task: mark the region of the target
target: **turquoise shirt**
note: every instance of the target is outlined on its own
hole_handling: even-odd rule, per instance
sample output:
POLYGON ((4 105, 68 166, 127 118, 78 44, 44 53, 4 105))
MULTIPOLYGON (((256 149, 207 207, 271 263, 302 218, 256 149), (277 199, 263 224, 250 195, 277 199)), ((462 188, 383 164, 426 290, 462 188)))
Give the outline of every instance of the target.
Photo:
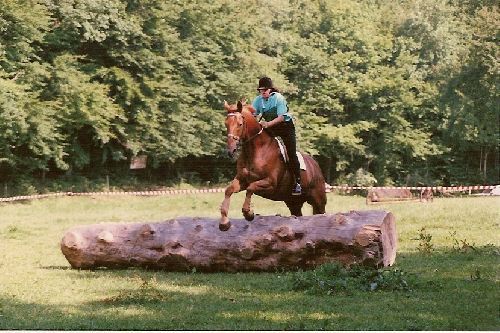
POLYGON ((278 116, 283 115, 285 121, 292 121, 292 117, 288 113, 288 108, 287 103, 283 95, 277 92, 273 92, 267 100, 266 100, 260 95, 256 97, 252 103, 252 105, 256 111, 256 115, 262 114, 265 121, 271 121, 278 117, 278 116))

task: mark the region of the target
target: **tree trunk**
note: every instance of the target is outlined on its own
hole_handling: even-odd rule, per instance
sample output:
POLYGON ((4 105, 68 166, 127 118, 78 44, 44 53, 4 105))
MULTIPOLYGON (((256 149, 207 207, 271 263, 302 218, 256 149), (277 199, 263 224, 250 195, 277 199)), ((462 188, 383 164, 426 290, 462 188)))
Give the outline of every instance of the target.
POLYGON ((484 159, 483 176, 483 181, 487 182, 486 181, 487 177, 487 167, 488 153, 489 153, 487 149, 488 148, 485 148, 484 159))
POLYGON ((331 173, 332 161, 332 157, 327 157, 326 170, 327 171, 326 176, 326 181, 329 183, 331 183, 331 178, 332 180, 331 173))
POLYGON ((480 158, 479 169, 481 175, 482 173, 483 157, 483 148, 481 145, 480 150, 480 158))
POLYGON ((293 270, 298 268, 307 269, 328 262, 337 261, 344 264, 361 263, 372 266, 388 266, 394 263, 396 254, 397 240, 394 215, 389 212, 372 210, 374 211, 354 211, 329 215, 316 215, 303 217, 257 216, 252 223, 242 219, 232 221, 233 226, 229 231, 221 232, 218 228, 219 220, 208 218, 178 218, 159 223, 101 224, 74 227, 66 232, 61 242, 61 250, 73 268, 122 267, 141 267, 171 271, 190 271, 194 269, 205 272, 272 271, 279 269, 293 270))

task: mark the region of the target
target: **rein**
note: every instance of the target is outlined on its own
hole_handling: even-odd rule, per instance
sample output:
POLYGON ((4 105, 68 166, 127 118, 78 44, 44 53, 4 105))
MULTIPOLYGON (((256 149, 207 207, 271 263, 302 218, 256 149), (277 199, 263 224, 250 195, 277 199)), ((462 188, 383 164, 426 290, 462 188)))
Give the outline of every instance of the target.
MULTIPOLYGON (((249 142, 262 133, 264 129, 264 128, 259 122, 260 127, 261 127, 259 132, 250 137, 249 139, 240 141, 240 138, 237 137, 232 134, 228 134, 227 137, 239 141, 241 145, 242 145, 249 142)), ((232 112, 227 114, 227 117, 231 117, 232 116, 236 117, 238 113, 237 113, 232 112)), ((243 122, 244 126, 246 127, 245 119, 242 114, 243 122)))

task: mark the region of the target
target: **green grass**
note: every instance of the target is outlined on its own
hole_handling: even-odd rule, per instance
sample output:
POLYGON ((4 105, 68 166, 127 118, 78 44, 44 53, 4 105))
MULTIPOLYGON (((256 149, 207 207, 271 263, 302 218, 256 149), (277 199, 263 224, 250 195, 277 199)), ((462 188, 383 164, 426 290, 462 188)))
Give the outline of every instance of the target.
MULTIPOLYGON (((382 209, 395 214, 399 240, 396 268, 415 276, 420 285, 411 292, 357 291, 347 294, 321 295, 293 290, 293 272, 220 274, 174 273, 136 269, 114 270, 72 270, 58 247, 65 231, 72 226, 105 222, 121 222, 161 221, 178 216, 196 216, 217 217, 223 194, 211 194, 146 197, 119 196, 113 197, 68 197, 19 203, 0 204, 0 329, 87 330, 170 330, 179 329, 202 330, 500 330, 499 307, 499 246, 500 198, 490 197, 437 198, 431 204, 407 203, 366 206, 363 197, 328 195, 327 212, 343 212, 351 210, 382 209), (419 250, 422 232, 428 235, 427 241, 432 249, 428 254, 419 250)), ((263 215, 288 214, 285 204, 254 198, 254 211, 263 215)), ((230 217, 241 218, 242 193, 232 199, 230 217)), ((308 205, 304 214, 312 214, 308 205)))

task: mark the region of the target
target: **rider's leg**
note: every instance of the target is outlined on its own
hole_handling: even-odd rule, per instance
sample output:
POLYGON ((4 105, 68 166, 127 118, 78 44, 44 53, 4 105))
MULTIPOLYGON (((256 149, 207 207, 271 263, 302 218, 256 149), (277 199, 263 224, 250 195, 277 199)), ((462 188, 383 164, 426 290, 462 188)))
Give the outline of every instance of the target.
POLYGON ((287 122, 285 126, 283 126, 287 129, 282 132, 282 138, 287 149, 289 160, 289 167, 291 171, 295 178, 295 185, 292 192, 293 195, 301 195, 301 189, 300 182, 301 184, 300 170, 300 166, 296 152, 296 145, 295 128, 292 122, 287 122))

